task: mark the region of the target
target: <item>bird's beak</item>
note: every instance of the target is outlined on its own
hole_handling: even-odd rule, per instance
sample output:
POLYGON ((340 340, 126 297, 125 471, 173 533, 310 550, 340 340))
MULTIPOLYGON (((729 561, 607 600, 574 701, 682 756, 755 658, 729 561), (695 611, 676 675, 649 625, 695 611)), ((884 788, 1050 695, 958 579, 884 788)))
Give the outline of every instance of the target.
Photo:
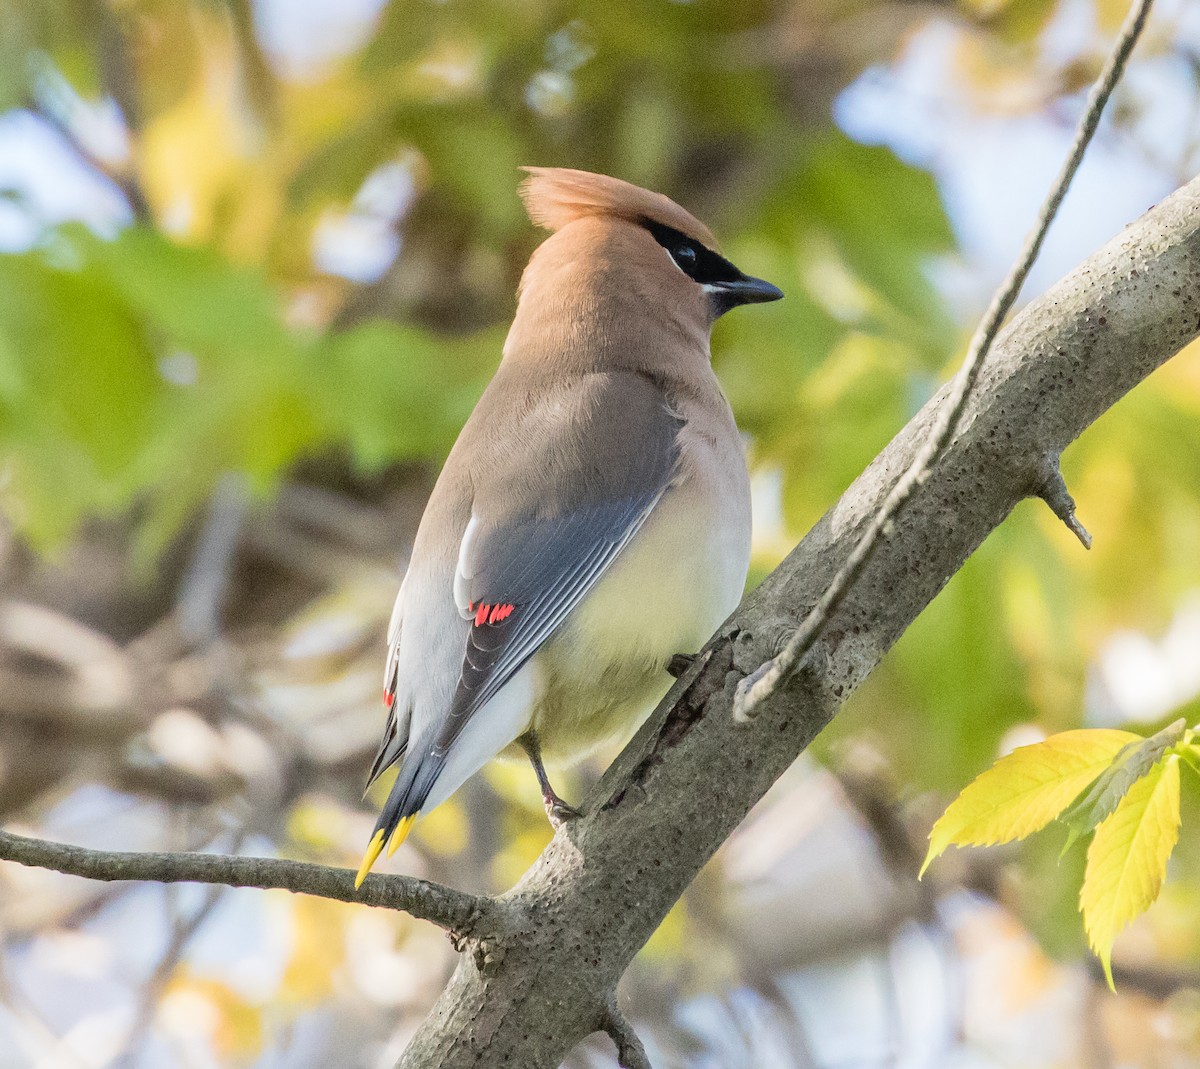
POLYGON ((724 297, 724 303, 731 307, 736 305, 769 302, 780 299, 785 295, 779 288, 762 279, 743 275, 740 279, 729 281, 722 281, 712 286, 724 297))

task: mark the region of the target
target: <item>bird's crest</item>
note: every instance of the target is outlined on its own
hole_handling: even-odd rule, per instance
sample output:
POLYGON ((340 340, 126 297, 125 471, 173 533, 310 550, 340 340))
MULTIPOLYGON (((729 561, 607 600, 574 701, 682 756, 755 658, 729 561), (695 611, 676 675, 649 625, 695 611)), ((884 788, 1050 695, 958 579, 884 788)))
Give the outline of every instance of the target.
POLYGON ((717 248, 715 239, 707 227, 687 211, 665 196, 612 177, 585 171, 561 168, 524 167, 530 176, 522 183, 520 192, 531 220, 537 225, 555 231, 578 219, 593 216, 610 216, 641 224, 648 220, 680 231, 711 249, 717 248))

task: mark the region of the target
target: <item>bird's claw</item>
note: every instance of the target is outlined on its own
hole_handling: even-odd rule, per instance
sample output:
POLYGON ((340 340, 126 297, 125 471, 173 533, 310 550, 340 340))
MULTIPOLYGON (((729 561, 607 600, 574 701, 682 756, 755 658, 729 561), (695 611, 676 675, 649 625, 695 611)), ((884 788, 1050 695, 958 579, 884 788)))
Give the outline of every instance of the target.
POLYGON ((579 818, 583 815, 580 810, 555 795, 549 798, 544 798, 544 805, 548 819, 555 831, 564 824, 579 818))

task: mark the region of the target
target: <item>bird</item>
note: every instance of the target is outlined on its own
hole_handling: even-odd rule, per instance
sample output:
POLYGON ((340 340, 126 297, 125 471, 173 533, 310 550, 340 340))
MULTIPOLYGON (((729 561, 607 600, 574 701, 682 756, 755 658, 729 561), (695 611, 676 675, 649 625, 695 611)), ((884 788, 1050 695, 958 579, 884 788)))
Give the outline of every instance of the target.
POLYGON ((390 857, 420 814, 432 810, 496 755, 529 756, 553 825, 578 815, 552 788, 544 763, 571 764, 629 735, 668 689, 671 658, 698 650, 741 599, 750 562, 750 488, 743 441, 711 364, 710 331, 716 319, 736 306, 780 299, 778 287, 744 273, 721 255, 709 227, 666 196, 602 174, 564 168, 530 167, 519 191, 532 223, 552 232, 533 253, 519 283, 517 306, 497 370, 456 440, 427 502, 388 627, 384 687, 386 728, 366 786, 397 761, 400 765, 355 879, 359 887, 386 845, 390 857))

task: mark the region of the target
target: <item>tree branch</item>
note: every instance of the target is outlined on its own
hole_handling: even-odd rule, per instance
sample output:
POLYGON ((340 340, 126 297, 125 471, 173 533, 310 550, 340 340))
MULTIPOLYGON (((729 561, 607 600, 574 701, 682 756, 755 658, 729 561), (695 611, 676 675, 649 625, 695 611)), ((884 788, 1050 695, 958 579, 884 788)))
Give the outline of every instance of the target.
POLYGON ((623 1069, 652 1069, 648 1055, 632 1024, 620 1009, 614 994, 607 1002, 601 1028, 609 1035, 617 1049, 618 1064, 623 1069))
POLYGON ((620 976, 687 885, 779 775, 786 770, 963 562, 1022 499, 1046 492, 1046 457, 1056 457, 1109 407, 1200 333, 1200 184, 1197 179, 1158 205, 1042 297, 1028 305, 999 336, 935 471, 921 484, 831 618, 795 684, 768 697, 751 723, 735 724, 732 709, 737 682, 774 656, 841 568, 891 490, 922 449, 950 393, 947 386, 899 434, 775 572, 760 585, 682 676, 584 804, 585 816, 564 826, 518 885, 501 900, 510 909, 486 956, 464 954, 446 990, 400 1060, 402 1069, 463 1069, 516 1063, 528 1069, 555 1069, 573 1046, 593 1030, 620 976))
MULTIPOLYGON (((407 911, 477 945, 464 956, 434 1011, 415 1035, 400 1065, 452 1069, 507 1063, 549 1069, 598 1024, 611 1032, 610 994, 632 959, 700 868, 993 528, 1025 497, 1049 494, 1046 465, 1105 410, 1200 333, 1200 179, 1163 201, 1025 311, 999 337, 935 473, 915 488, 912 499, 842 602, 833 609, 809 671, 796 685, 770 695, 750 725, 736 725, 731 714, 737 683, 772 656, 841 568, 894 485, 923 447, 950 391, 944 388, 889 445, 778 569, 759 586, 689 667, 589 797, 583 818, 563 825, 539 860, 508 895, 490 901, 406 877, 373 875, 355 893, 352 871, 290 861, 213 855, 98 852, 0 832, 0 858, 100 880, 186 881, 281 889, 407 911)), ((637 1064, 638 1050, 626 1040, 625 1055, 637 1064)))
MULTIPOLYGON (((760 702, 794 677, 831 617, 867 565, 881 541, 922 482, 929 477, 956 430, 984 362, 1039 253, 1050 226, 1081 163, 1108 100, 1143 29, 1153 0, 1138 0, 1129 13, 1106 64, 1091 91, 1067 157, 1019 257, 989 305, 972 338, 966 358, 922 448, 894 486, 844 564, 782 651, 740 683, 733 711, 738 721, 746 721, 760 702)), ((1056 500, 1045 499, 1088 549, 1091 539, 1075 518, 1073 501, 1068 512, 1056 506, 1062 499, 1071 500, 1059 474, 1056 500)), ((1057 472, 1057 457, 1052 458, 1057 472)))
POLYGON ((471 938, 486 927, 495 911, 492 901, 411 877, 373 873, 356 892, 353 870, 288 860, 225 855, 164 852, 115 852, 61 844, 0 831, 0 859, 100 881, 142 880, 164 883, 191 882, 263 889, 277 889, 401 911, 437 925, 462 938, 471 938))

